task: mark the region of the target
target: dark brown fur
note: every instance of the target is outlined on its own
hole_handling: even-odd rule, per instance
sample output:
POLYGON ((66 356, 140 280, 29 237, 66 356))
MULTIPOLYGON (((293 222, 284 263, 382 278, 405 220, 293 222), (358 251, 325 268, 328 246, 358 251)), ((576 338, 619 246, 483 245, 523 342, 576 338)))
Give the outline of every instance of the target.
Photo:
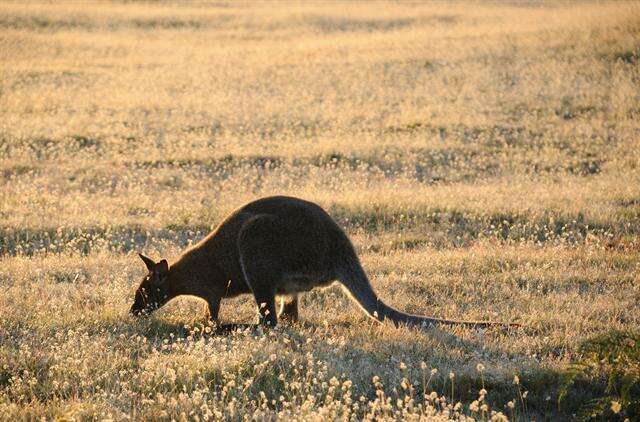
POLYGON ((275 196, 248 203, 231 214, 208 236, 187 251, 170 267, 164 259, 158 263, 141 255, 150 272, 138 288, 131 312, 136 315, 148 314, 179 295, 196 295, 208 302, 210 318, 217 322, 221 299, 252 293, 257 303, 261 324, 275 326, 279 316, 298 320, 298 293, 329 285, 336 280, 340 282, 368 315, 380 323, 389 318, 395 325, 428 326, 436 324, 460 324, 477 326, 506 325, 499 323, 446 320, 407 314, 384 304, 373 290, 350 241, 345 233, 323 209, 314 203, 291 197, 275 196), (276 296, 288 297, 290 301, 283 300, 280 313, 276 309, 276 296))

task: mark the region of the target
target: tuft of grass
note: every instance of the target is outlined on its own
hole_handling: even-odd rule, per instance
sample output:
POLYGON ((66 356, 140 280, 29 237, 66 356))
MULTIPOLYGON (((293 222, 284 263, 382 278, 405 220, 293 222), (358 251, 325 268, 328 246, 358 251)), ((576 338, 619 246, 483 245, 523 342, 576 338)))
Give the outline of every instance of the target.
POLYGON ((584 341, 578 350, 581 357, 570 369, 565 377, 565 383, 559 396, 559 402, 574 407, 576 402, 580 403, 578 415, 582 420, 597 420, 603 418, 610 420, 638 419, 640 415, 640 333, 631 331, 616 330, 597 335, 584 341), (574 400, 567 400, 570 396, 574 400))

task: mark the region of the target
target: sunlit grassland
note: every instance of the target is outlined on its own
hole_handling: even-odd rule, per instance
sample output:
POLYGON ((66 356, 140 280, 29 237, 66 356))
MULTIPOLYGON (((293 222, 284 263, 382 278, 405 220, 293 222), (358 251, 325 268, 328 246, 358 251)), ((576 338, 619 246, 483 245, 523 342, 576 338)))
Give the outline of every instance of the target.
MULTIPOLYGON (((594 336, 616 330, 636 332, 640 329, 640 144, 640 9, 636 3, 524 4, 212 4, 154 4, 0 4, 0 412, 0 417, 159 418, 412 418, 491 418, 494 411, 515 419, 568 418, 599 391, 601 379, 577 387, 558 405, 562 378, 580 358, 580 345, 594 336), (216 336, 204 331, 204 304, 190 297, 177 300, 146 321, 135 320, 126 314, 144 269, 135 252, 173 259, 213 228, 226 214, 247 201, 271 194, 295 195, 321 203, 350 234, 376 289, 386 302, 404 311, 453 318, 519 321, 523 328, 505 331, 446 327, 422 331, 373 325, 337 286, 302 296, 301 324, 284 324, 275 331, 216 336)), ((252 322, 256 310, 250 296, 222 302, 222 320, 252 322)))

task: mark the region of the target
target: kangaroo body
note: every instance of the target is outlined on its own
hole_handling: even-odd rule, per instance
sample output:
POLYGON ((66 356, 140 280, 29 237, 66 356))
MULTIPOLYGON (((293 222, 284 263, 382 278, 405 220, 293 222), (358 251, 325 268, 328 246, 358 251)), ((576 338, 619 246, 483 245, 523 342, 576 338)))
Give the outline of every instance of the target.
POLYGON ((396 325, 427 326, 440 323, 484 326, 496 323, 446 320, 406 314, 390 307, 378 299, 362 267, 351 242, 345 233, 321 207, 314 203, 291 197, 273 196, 250 202, 230 214, 213 232, 188 250, 170 267, 165 260, 157 263, 141 255, 150 272, 136 293, 136 299, 131 311, 135 314, 150 313, 178 295, 195 295, 207 301, 211 320, 217 321, 221 299, 252 293, 257 303, 261 325, 276 326, 279 316, 294 320, 298 318, 298 294, 319 287, 325 287, 336 281, 340 282, 368 315, 379 322, 389 319, 396 325), (282 297, 280 309, 276 309, 276 299, 282 297))

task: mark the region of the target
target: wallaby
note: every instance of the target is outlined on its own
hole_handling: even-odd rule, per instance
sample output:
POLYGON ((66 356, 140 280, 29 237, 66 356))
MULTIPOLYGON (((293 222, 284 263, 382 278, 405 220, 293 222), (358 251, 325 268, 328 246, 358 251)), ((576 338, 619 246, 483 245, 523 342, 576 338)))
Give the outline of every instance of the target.
POLYGON ((504 326, 517 325, 491 322, 456 321, 408 314, 394 309, 380 300, 372 288, 353 246, 346 234, 329 215, 317 204, 293 197, 273 196, 248 203, 231 214, 211 233, 197 244, 190 248, 170 267, 165 259, 157 262, 140 254, 149 272, 136 291, 131 313, 137 316, 149 314, 177 296, 192 295, 207 300, 210 319, 217 322, 221 299, 252 292, 257 304, 260 324, 275 327, 279 317, 298 320, 298 294, 319 287, 325 287, 337 280, 343 285, 368 316, 379 322, 390 320, 397 326, 401 324, 410 326, 425 327, 437 324, 458 324, 476 326, 500 325, 504 326), (276 309, 276 296, 282 297, 279 313, 276 309))

